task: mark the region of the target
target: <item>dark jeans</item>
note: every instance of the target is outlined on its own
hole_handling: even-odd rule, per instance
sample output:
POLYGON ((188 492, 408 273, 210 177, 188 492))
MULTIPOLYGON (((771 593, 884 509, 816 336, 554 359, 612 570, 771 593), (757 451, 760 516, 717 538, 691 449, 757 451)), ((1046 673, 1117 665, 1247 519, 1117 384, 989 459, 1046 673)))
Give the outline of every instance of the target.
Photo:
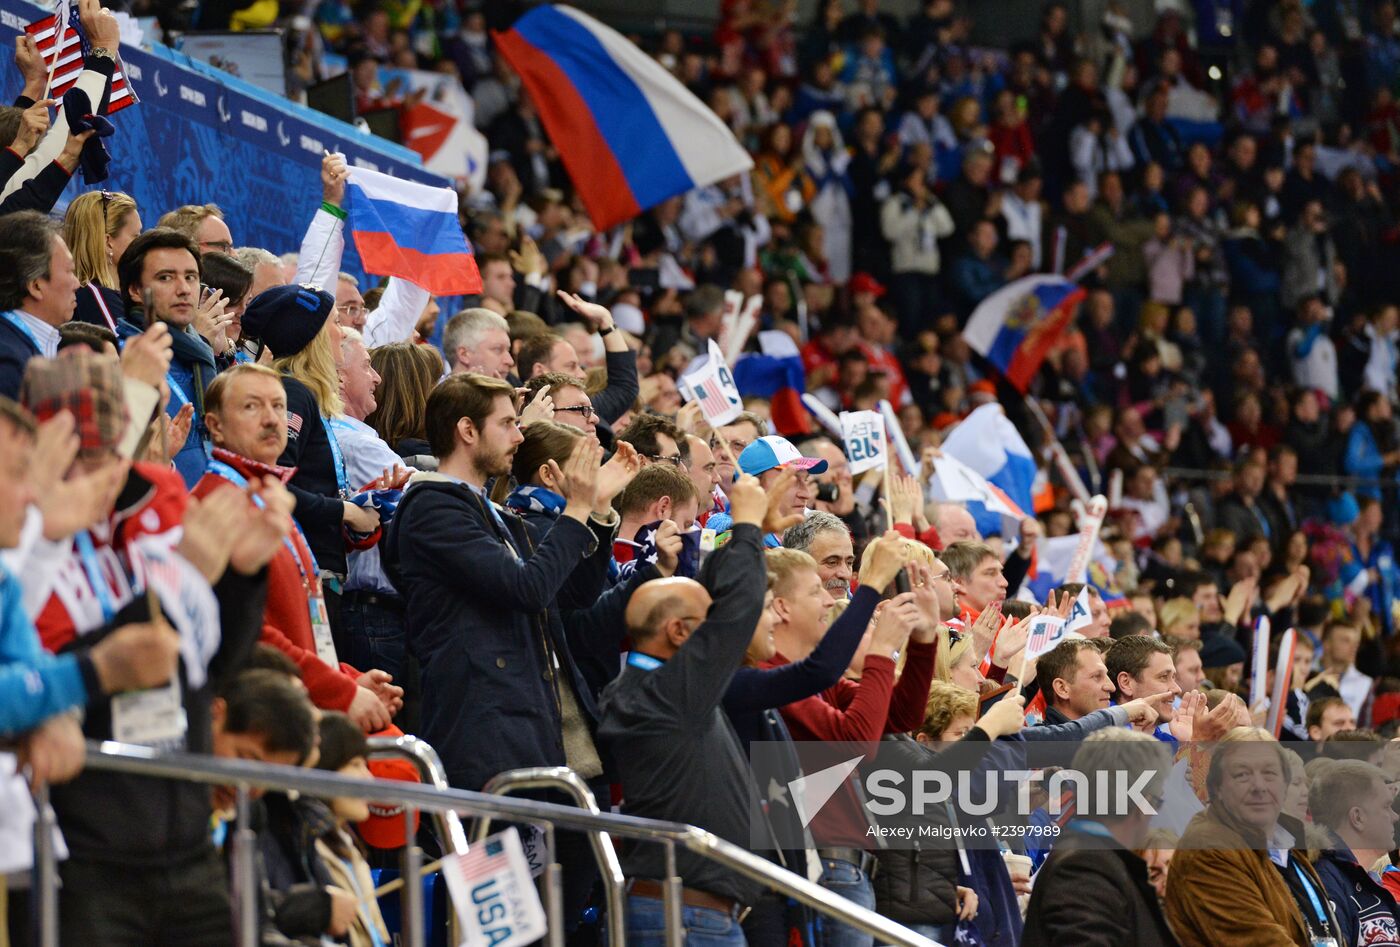
POLYGON ((396 604, 397 598, 349 591, 341 599, 342 629, 336 640, 337 653, 340 660, 362 671, 381 669, 392 675, 395 683, 404 688, 404 706, 393 722, 406 733, 415 733, 420 718, 421 698, 416 661, 407 653, 404 610, 396 604))
POLYGON ((61 866, 62 887, 59 900, 60 943, 68 947, 233 947, 232 918, 225 866, 213 848, 196 862, 169 867, 144 868, 71 859, 61 866))
POLYGON ((341 597, 342 633, 336 643, 339 657, 343 661, 362 671, 376 669, 385 671, 392 675, 397 683, 403 675, 403 667, 406 649, 405 614, 402 607, 389 604, 393 599, 389 596, 370 595, 351 590, 341 597))
MULTIPOLYGON (((845 861, 824 858, 822 873, 818 883, 824 888, 860 906, 874 911, 876 904, 871 878, 857 866, 845 861)), ((874 941, 872 936, 828 917, 817 917, 816 922, 816 944, 820 947, 871 947, 874 941)))
MULTIPOLYGON (((685 905, 682 909, 682 921, 685 947, 746 947, 747 943, 743 929, 734 917, 718 910, 685 905)), ((627 901, 627 920, 626 941, 629 947, 665 947, 665 915, 663 901, 652 898, 630 895, 627 901)))

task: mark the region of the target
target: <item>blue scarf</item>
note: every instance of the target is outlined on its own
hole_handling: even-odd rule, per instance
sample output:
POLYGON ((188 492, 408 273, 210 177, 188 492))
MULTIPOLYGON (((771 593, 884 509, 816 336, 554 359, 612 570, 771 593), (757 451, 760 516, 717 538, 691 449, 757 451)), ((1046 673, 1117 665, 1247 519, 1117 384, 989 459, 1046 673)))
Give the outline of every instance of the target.
POLYGON ((556 519, 561 514, 567 503, 566 498, 542 486, 522 485, 515 488, 506 499, 504 504, 507 508, 522 512, 544 513, 556 519))

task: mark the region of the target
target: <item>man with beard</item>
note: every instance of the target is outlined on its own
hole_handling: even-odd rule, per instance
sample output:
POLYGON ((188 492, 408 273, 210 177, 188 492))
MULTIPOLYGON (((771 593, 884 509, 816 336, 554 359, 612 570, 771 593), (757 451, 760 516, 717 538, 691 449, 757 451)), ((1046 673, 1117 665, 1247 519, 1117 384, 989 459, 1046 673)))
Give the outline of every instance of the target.
POLYGON ((431 392, 424 412, 427 440, 440 462, 438 472, 414 474, 380 548, 387 574, 406 603, 406 644, 420 663, 422 704, 420 735, 438 749, 451 786, 478 791, 497 773, 523 767, 568 765, 588 780, 602 773, 590 732, 593 701, 570 655, 554 604, 559 588, 598 541, 588 523, 594 504, 601 450, 595 440, 584 438, 562 468, 560 482, 566 505, 554 525, 538 544, 532 544, 519 517, 491 502, 485 489, 493 478, 509 476, 515 452, 522 442, 515 391, 506 381, 466 372, 446 379, 431 392))

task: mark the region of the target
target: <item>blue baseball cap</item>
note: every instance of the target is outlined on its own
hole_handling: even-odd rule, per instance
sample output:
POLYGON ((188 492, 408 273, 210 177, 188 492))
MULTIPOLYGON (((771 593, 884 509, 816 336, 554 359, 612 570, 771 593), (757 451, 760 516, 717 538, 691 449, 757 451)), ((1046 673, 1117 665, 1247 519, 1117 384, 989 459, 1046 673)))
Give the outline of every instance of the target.
POLYGON ((747 475, 757 476, 772 469, 790 467, 818 475, 827 471, 828 463, 825 459, 805 457, 783 436, 769 435, 759 438, 743 450, 738 459, 739 468, 747 475))

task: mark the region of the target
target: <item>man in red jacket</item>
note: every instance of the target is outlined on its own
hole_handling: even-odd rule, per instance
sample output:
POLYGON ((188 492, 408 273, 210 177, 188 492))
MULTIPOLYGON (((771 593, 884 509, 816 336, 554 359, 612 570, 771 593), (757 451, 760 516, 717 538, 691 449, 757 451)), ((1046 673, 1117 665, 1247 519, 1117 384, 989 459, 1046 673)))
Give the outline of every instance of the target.
MULTIPOLYGON (((402 703, 402 691, 383 670, 361 672, 337 659, 321 594, 319 568, 300 528, 296 526, 269 565, 269 585, 261 639, 284 653, 296 663, 313 703, 322 709, 343 711, 369 733, 386 728, 402 703)), ((249 479, 271 476, 285 483, 295 471, 275 466, 287 442, 286 399, 281 376, 268 367, 242 363, 218 375, 205 394, 206 422, 214 447, 207 471, 191 492, 200 498, 228 481, 242 488, 249 479)))
MULTIPOLYGON (((859 683, 843 679, 823 693, 783 707, 781 712, 793 740, 867 744, 866 753, 873 754, 886 733, 905 733, 920 727, 933 676, 937 617, 927 615, 909 592, 891 599, 875 622, 859 683), (895 681, 896 656, 904 649, 907 657, 897 685, 895 681)), ((832 597, 824 587, 813 559, 806 554, 783 548, 767 552, 774 615, 773 636, 778 652, 762 667, 777 667, 810 656, 826 632, 832 597)), ((825 805, 810 826, 822 863, 821 885, 873 911, 875 899, 870 877, 873 858, 869 851, 868 820, 854 788, 848 783, 825 805)), ((873 943, 871 938, 850 927, 827 921, 820 939, 821 947, 860 947, 873 943)))

